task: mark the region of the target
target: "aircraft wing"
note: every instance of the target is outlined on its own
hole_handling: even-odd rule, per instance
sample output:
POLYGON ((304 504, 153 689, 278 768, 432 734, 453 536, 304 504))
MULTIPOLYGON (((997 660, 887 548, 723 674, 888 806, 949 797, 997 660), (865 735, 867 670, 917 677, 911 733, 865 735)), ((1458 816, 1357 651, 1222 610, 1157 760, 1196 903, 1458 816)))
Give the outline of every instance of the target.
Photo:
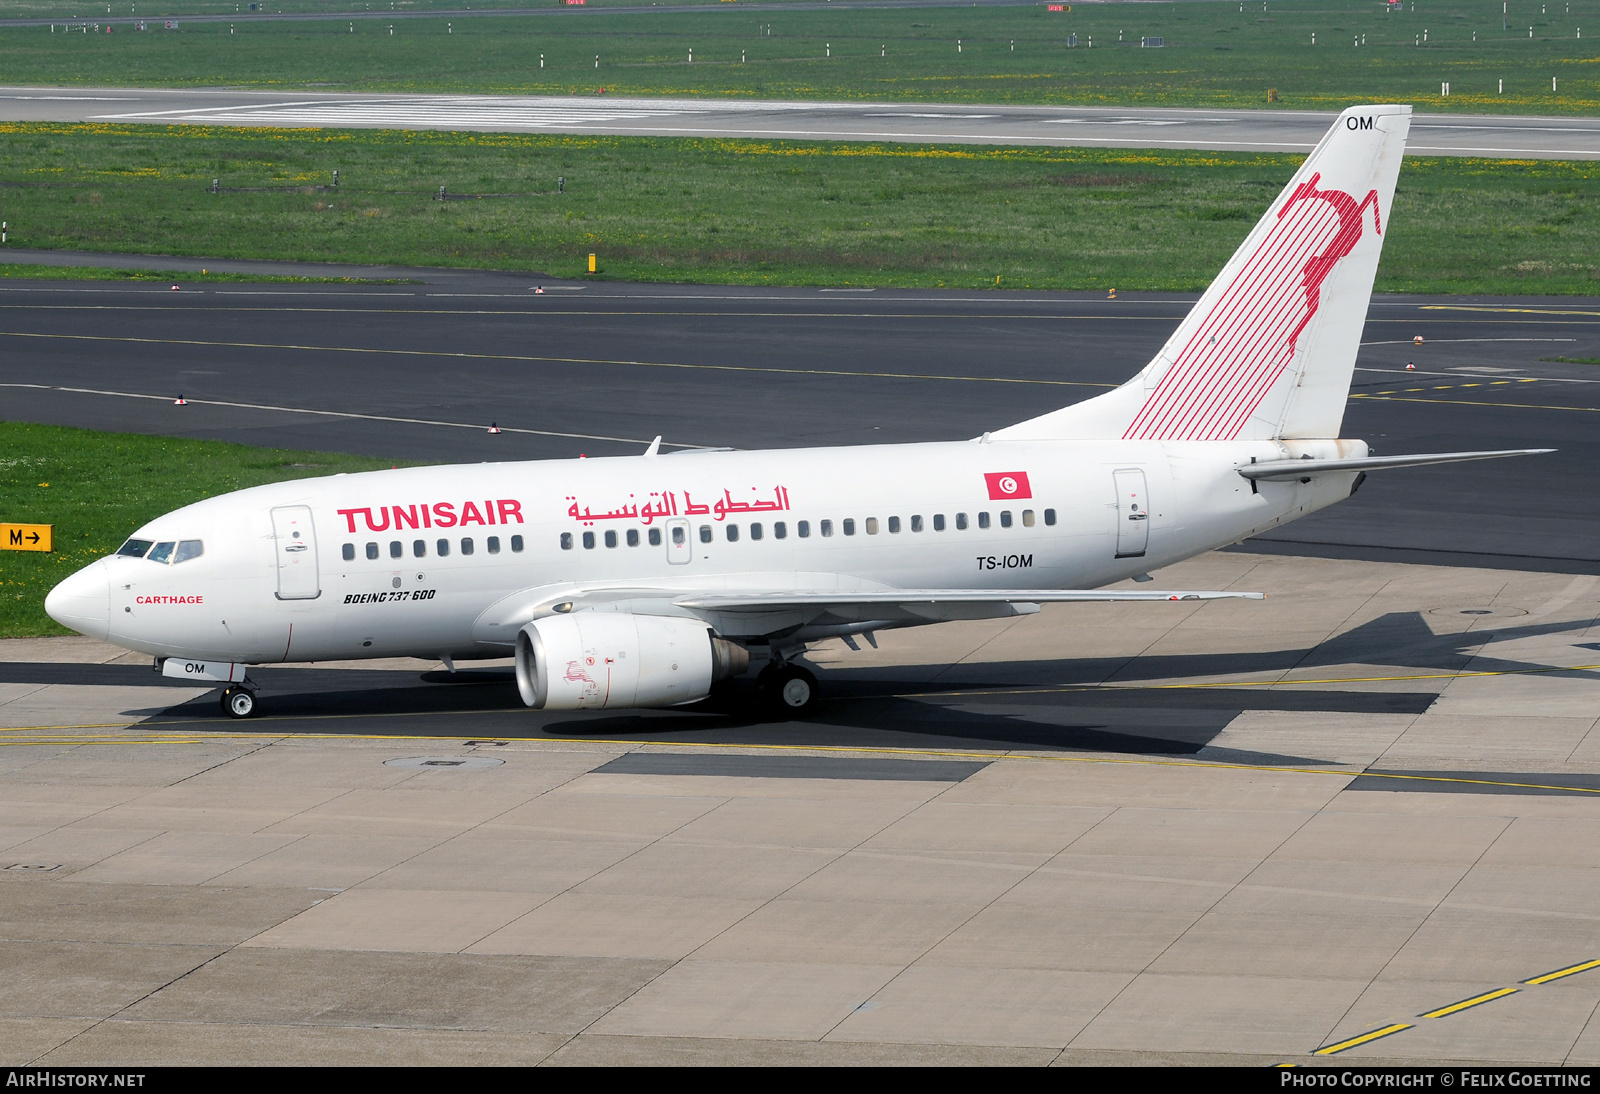
MULTIPOLYGON (((1176 602, 1221 599, 1264 599, 1260 592, 1123 590, 957 589, 905 589, 819 587, 794 592, 795 575, 743 575, 751 583, 744 588, 696 589, 563 584, 519 591, 490 607, 474 622, 473 637, 484 643, 514 644, 518 629, 540 616, 587 610, 627 611, 645 615, 679 615, 691 613, 707 620, 723 635, 758 636, 788 631, 801 626, 845 626, 861 622, 908 625, 963 619, 1000 618, 1038 613, 1041 603, 1143 601, 1176 602)), ((837 575, 806 575, 814 579, 837 575)))
POLYGON ((1239 474, 1247 479, 1273 481, 1288 481, 1328 472, 1363 472, 1387 468, 1417 466, 1549 453, 1555 449, 1529 449, 1421 454, 1380 457, 1317 460, 1309 458, 1265 461, 1244 465, 1237 468, 1239 474))

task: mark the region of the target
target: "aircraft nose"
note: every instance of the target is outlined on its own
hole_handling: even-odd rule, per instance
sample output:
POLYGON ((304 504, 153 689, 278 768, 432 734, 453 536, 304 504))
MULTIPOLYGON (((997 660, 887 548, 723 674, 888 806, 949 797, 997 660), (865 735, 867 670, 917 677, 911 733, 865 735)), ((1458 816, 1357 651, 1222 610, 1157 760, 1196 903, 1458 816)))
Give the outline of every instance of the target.
POLYGON ((109 632, 110 589, 108 575, 103 561, 96 561, 62 581, 46 596, 45 611, 58 623, 93 638, 105 641, 109 632))

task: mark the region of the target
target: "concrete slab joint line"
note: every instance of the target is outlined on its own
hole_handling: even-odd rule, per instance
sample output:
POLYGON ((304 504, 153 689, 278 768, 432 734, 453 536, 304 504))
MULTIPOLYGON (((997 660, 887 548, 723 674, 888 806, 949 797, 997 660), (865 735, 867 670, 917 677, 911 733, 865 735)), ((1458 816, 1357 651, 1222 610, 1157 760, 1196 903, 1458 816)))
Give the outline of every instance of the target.
MULTIPOLYGON (((1509 986, 1490 990, 1417 1015, 1420 1019, 1442 1019, 1520 993, 1522 988, 1509 986)), ((1311 1054, 1322 1056, 1334 1055, 1416 1027, 1414 1023, 1401 1022, 1380 1027, 1314 1050, 1311 1054)), ((1568 966, 1518 982, 1526 986, 1542 985, 1600 967, 1600 958, 1568 966)))

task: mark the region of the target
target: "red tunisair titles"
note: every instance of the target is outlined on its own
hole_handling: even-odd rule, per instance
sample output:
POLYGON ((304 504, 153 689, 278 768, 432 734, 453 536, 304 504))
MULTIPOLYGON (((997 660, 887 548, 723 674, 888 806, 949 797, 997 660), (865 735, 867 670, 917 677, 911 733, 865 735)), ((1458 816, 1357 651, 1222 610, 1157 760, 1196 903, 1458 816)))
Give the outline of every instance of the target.
POLYGON ((394 530, 463 527, 474 524, 487 526, 524 523, 520 501, 513 499, 494 499, 481 501, 446 502, 337 509, 337 513, 346 519, 348 534, 355 534, 360 530, 357 524, 358 516, 364 521, 365 531, 380 532, 394 530))

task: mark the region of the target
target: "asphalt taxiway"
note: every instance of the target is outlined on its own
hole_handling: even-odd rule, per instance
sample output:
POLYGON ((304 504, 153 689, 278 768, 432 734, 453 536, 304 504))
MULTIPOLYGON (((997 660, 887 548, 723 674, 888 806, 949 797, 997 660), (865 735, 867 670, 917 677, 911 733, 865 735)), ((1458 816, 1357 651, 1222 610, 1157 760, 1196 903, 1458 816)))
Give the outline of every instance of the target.
MULTIPOLYGON (((1206 149, 1307 152, 1327 133, 1338 112, 926 103, 825 102, 600 96, 515 96, 262 91, 202 88, 61 88, 0 86, 0 120, 29 121, 489 131, 1008 145, 1206 149)), ((1555 159, 1600 158, 1600 122, 1590 117, 1418 114, 1413 119, 1408 151, 1414 154, 1555 159)))
MULTIPOLYGON (((0 950, 15 986, 0 998, 0 1056, 17 1063, 355 1062, 1268 1063, 1600 1063, 1600 613, 1590 358, 1600 357, 1600 301, 1378 298, 1369 317, 1345 429, 1385 452, 1555 446, 1556 456, 1375 474, 1352 500, 1280 532, 1154 575, 1172 586, 1262 589, 1266 602, 1050 606, 1039 616, 880 634, 878 650, 823 643, 812 652, 830 696, 813 720, 778 725, 729 709, 544 716, 521 708, 505 667, 383 662, 260 669, 262 716, 243 724, 221 718, 212 693, 161 683, 145 659, 78 638, 0 641, 0 950)), ((773 290, 587 285, 454 271, 362 271, 417 280, 388 286, 0 284, 0 394, 8 418, 430 459, 472 461, 635 451, 658 432, 671 444, 752 447, 964 437, 1103 390, 1144 364, 1190 303, 1178 296, 773 290)))
MULTIPOLYGON (((789 447, 969 438, 1108 389, 1149 361, 1193 301, 1186 295, 767 289, 559 282, 528 275, 110 256, 111 263, 414 277, 416 285, 127 285, 0 282, 1 385, 10 418, 416 459, 467 462, 635 452, 660 433, 668 451, 684 447, 789 447)), ((1381 453, 1556 447, 1555 455, 1370 475, 1354 499, 1251 542, 1255 549, 1589 572, 1600 559, 1600 484, 1594 476, 1600 372, 1582 359, 1600 359, 1600 299, 1378 297, 1369 313, 1345 428, 1381 453)), ((12 252, 15 261, 89 261, 69 253, 12 252)))

